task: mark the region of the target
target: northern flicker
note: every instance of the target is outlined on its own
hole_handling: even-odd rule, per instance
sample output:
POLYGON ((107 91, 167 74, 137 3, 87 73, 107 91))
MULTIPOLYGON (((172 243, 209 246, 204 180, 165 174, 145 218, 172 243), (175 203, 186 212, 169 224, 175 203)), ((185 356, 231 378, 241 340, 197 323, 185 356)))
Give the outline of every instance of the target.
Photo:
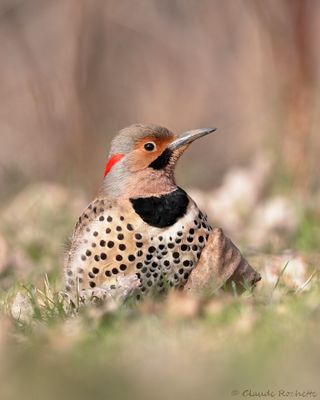
POLYGON ((138 298, 149 292, 163 292, 169 287, 183 288, 192 270, 196 267, 203 249, 212 230, 205 215, 183 189, 177 186, 174 175, 174 169, 178 159, 193 141, 215 131, 214 128, 193 130, 179 135, 159 126, 135 124, 122 130, 113 140, 101 187, 97 197, 87 208, 78 220, 72 237, 70 250, 65 263, 66 289, 71 299, 83 295, 104 298, 120 290, 132 293, 138 298))

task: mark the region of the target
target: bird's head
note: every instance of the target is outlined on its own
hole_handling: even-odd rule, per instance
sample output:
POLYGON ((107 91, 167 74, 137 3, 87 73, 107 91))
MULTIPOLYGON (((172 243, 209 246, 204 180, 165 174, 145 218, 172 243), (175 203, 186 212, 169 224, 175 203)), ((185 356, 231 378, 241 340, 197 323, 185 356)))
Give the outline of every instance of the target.
POLYGON ((182 154, 193 141, 210 133, 215 131, 215 128, 201 129, 192 130, 179 135, 176 135, 167 129, 156 125, 147 125, 135 124, 120 131, 118 135, 113 139, 109 156, 104 175, 104 180, 101 191, 107 196, 144 197, 154 195, 158 195, 169 192, 176 189, 174 174, 174 168, 177 161, 182 154))

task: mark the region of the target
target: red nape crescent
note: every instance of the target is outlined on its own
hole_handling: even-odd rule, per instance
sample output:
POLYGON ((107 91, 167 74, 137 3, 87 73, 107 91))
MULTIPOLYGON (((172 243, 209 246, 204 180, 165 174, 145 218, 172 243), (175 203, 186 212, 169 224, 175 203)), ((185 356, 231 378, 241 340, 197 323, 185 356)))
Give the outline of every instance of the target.
POLYGON ((121 160, 124 156, 124 154, 118 153, 116 154, 114 154, 108 161, 106 165, 105 171, 104 173, 104 177, 108 174, 114 165, 121 160))

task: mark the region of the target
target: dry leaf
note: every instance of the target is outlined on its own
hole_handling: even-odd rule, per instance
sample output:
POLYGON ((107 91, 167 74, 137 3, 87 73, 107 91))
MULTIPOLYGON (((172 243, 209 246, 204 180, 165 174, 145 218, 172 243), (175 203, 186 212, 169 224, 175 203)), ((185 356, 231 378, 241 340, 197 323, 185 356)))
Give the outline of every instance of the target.
POLYGON ((211 293, 226 284, 228 288, 233 281, 239 291, 243 291, 245 286, 251 287, 262 278, 248 263, 242 256, 238 248, 232 242, 229 238, 224 235, 222 229, 216 228, 212 232, 206 245, 202 252, 198 265, 192 272, 184 289, 184 291, 192 293, 210 292, 211 293))

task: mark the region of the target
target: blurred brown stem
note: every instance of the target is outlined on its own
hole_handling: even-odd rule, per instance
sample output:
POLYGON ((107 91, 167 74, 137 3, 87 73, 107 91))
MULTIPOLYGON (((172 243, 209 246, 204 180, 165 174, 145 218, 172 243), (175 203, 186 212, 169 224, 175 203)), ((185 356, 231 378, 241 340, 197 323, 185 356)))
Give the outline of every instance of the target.
POLYGON ((311 136, 311 121, 314 92, 313 94, 314 73, 313 69, 314 63, 310 29, 312 17, 316 3, 308 0, 283 0, 285 21, 278 18, 277 9, 265 9, 265 3, 256 2, 256 10, 267 35, 267 40, 270 40, 275 66, 279 70, 281 79, 279 86, 280 90, 280 98, 284 99, 285 109, 285 119, 280 132, 283 136, 282 149, 282 158, 296 185, 304 194, 307 190, 310 183, 309 156, 309 144, 311 136))

